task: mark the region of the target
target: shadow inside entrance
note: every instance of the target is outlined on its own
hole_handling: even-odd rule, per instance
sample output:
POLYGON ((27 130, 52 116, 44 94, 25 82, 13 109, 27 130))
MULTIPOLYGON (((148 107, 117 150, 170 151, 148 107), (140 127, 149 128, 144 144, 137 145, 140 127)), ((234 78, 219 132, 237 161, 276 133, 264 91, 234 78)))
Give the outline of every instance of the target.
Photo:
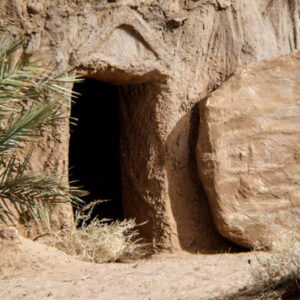
POLYGON ((75 84, 73 90, 81 94, 72 105, 71 113, 71 117, 76 119, 76 126, 72 125, 70 129, 69 160, 70 172, 69 181, 78 180, 78 184, 85 190, 90 191, 89 195, 83 198, 87 203, 98 199, 111 200, 97 206, 94 211, 93 216, 97 215, 101 218, 118 219, 123 219, 123 214, 121 194, 120 153, 120 111, 118 87, 113 85, 90 79, 86 79, 83 83, 79 83, 75 84))

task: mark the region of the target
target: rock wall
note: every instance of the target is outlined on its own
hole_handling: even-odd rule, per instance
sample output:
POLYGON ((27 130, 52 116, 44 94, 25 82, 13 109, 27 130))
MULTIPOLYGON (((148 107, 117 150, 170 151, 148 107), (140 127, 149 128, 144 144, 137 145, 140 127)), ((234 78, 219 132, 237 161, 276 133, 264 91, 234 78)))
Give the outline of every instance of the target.
MULTIPOLYGON (((182 249, 199 252, 216 251, 226 244, 213 225, 208 203, 197 174, 195 151, 199 123, 198 103, 230 77, 237 67, 289 52, 299 47, 299 14, 300 0, 254 0, 231 0, 116 1, 67 1, 1 0, 0 5, 0 32, 8 32, 11 36, 21 33, 29 38, 25 52, 58 64, 58 70, 74 65, 79 74, 120 85, 122 118, 122 154, 123 196, 125 216, 135 216, 138 222, 148 220, 148 224, 143 230, 156 248, 171 249, 182 249)), ((68 174, 68 123, 64 128, 56 129, 55 134, 62 143, 56 146, 43 142, 37 148, 32 169, 40 168, 68 174)))

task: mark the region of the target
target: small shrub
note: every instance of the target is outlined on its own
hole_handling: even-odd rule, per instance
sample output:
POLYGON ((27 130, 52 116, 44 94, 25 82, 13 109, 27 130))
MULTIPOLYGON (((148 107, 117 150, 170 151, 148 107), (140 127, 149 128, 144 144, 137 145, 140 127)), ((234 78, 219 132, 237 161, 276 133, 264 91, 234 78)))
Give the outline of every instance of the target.
POLYGON ((78 210, 75 214, 75 221, 72 228, 54 233, 46 233, 39 236, 34 240, 42 239, 42 242, 48 245, 53 246, 78 259, 85 261, 97 263, 121 261, 125 259, 143 257, 146 253, 146 244, 142 243, 142 239, 138 237, 137 227, 144 224, 137 225, 134 219, 130 219, 121 221, 114 221, 110 223, 106 220, 100 220, 96 218, 90 219, 93 208, 102 201, 100 200, 92 203, 78 210))
POLYGON ((272 242, 271 254, 267 256, 256 256, 256 262, 252 269, 252 273, 257 289, 263 292, 270 291, 292 284, 296 284, 300 283, 300 244, 295 237, 294 233, 286 231, 283 231, 277 240, 272 242))

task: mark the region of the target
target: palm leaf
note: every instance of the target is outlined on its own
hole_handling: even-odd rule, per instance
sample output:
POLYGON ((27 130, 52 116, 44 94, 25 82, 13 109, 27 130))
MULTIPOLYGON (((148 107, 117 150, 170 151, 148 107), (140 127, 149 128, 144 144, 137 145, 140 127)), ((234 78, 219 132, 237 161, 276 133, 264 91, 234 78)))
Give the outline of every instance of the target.
POLYGON ((66 120, 63 111, 63 107, 69 98, 78 95, 64 85, 82 80, 77 77, 66 75, 71 70, 66 70, 58 74, 42 66, 37 62, 31 62, 28 56, 17 56, 15 52, 23 46, 23 38, 18 38, 10 42, 0 36, 0 219, 7 224, 15 224, 28 213, 36 224, 50 226, 52 206, 58 203, 66 202, 81 203, 80 196, 85 194, 77 187, 73 187, 69 183, 58 180, 59 176, 50 176, 42 174, 30 174, 26 172, 31 155, 31 150, 20 165, 17 152, 28 143, 34 143, 43 132, 54 126, 58 126, 66 120))
POLYGON ((0 215, 3 214, 10 222, 8 223, 14 223, 14 220, 18 221, 19 217, 26 211, 30 213, 31 217, 39 224, 38 219, 42 211, 46 214, 50 213, 45 211, 46 207, 50 208, 52 206, 57 203, 69 202, 80 203, 82 202, 79 197, 86 194, 79 187, 69 186, 68 182, 58 182, 56 176, 49 176, 41 174, 30 175, 25 173, 26 168, 31 156, 31 152, 29 152, 22 164, 17 168, 15 167, 17 158, 16 154, 13 154, 9 160, 7 165, 0 175, 0 200, 0 215), (16 213, 13 211, 7 202, 13 203, 16 213))
POLYGON ((57 112, 57 108, 55 102, 50 104, 43 104, 32 106, 29 111, 26 112, 22 115, 18 115, 16 120, 15 117, 15 113, 11 114, 5 129, 0 130, 1 135, 0 138, 0 154, 9 151, 7 150, 15 149, 21 147, 25 143, 31 141, 30 137, 31 138, 36 138, 42 130, 47 126, 56 126, 62 118, 58 118, 57 112))

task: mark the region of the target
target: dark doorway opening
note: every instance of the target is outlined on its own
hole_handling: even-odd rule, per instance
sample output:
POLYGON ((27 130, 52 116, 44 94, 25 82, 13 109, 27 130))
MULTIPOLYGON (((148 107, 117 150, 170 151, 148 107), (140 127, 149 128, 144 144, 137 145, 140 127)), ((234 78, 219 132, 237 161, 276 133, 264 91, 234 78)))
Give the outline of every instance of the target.
POLYGON ((91 193, 83 199, 88 203, 95 200, 101 199, 110 201, 102 203, 95 208, 93 216, 97 215, 101 218, 118 219, 123 219, 123 214, 121 192, 120 151, 120 108, 118 87, 110 84, 90 79, 86 79, 83 83, 75 83, 73 90, 81 94, 72 105, 71 112, 71 117, 76 119, 77 126, 71 125, 70 130, 69 159, 70 173, 69 180, 79 180, 79 185, 85 189, 91 193))

